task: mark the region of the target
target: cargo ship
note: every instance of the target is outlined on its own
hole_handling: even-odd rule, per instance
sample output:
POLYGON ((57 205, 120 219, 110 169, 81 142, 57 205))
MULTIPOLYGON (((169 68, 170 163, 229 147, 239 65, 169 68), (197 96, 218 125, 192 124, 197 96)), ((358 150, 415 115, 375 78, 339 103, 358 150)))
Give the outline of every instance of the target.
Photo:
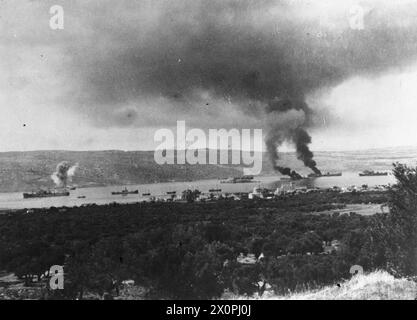
POLYGON ((327 172, 328 173, 320 174, 312 173, 307 176, 311 178, 325 177, 342 176, 342 173, 340 172, 333 173, 327 172))
POLYGON ((252 176, 243 176, 241 177, 232 177, 225 180, 221 180, 220 183, 256 183, 259 181, 254 181, 253 179, 255 178, 252 176))
POLYGON ((37 198, 56 197, 69 196, 70 194, 70 192, 66 190, 62 191, 41 190, 40 190, 39 191, 27 193, 23 193, 23 198, 27 199, 28 198, 37 198))
POLYGON ((112 192, 111 194, 114 195, 123 195, 134 194, 138 194, 139 192, 138 190, 130 191, 126 188, 121 191, 112 192))
POLYGON ((363 172, 359 173, 359 176, 386 176, 389 174, 386 172, 381 172, 370 170, 364 170, 363 172))

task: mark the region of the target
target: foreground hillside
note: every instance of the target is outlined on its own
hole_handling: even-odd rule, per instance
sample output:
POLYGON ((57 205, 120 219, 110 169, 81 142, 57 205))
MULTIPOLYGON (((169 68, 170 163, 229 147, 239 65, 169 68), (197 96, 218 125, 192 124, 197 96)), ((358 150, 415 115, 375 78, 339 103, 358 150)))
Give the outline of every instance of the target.
MULTIPOLYGON (((337 285, 327 286, 317 290, 308 291, 283 296, 275 295, 271 292, 266 292, 260 297, 256 295, 250 298, 251 299, 284 300, 414 300, 417 296, 417 283, 406 279, 396 279, 391 275, 384 271, 377 271, 367 274, 357 275, 346 281, 339 283, 340 287, 337 285)), ((229 299, 243 299, 243 297, 229 295, 225 295, 224 298, 229 299)))
POLYGON ((65 265, 65 287, 62 298, 86 298, 85 293, 102 295, 106 292, 114 296, 119 296, 118 288, 126 280, 133 280, 137 286, 148 288, 147 298, 196 299, 217 299, 227 290, 238 294, 251 296, 262 289, 257 284, 264 279, 279 295, 315 284, 322 285, 332 284, 349 275, 350 265, 359 264, 368 269, 360 260, 366 260, 371 251, 361 250, 367 239, 365 232, 371 224, 373 217, 354 214, 314 214, 326 210, 336 210, 344 203, 367 203, 386 199, 386 193, 367 194, 336 193, 330 192, 303 194, 272 200, 242 201, 222 200, 203 203, 153 203, 94 205, 79 207, 36 209, 28 215, 25 210, 0 215, 0 270, 6 274, 14 274, 28 286, 35 283, 52 265, 65 265), (343 244, 344 249, 324 246, 323 241, 327 243, 335 240, 339 244, 343 244))

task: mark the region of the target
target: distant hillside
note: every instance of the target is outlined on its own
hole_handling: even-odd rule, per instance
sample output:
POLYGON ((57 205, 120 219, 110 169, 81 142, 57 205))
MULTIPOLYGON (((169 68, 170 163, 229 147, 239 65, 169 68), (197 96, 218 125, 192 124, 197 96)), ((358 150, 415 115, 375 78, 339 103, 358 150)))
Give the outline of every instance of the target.
POLYGON ((67 161, 73 164, 79 163, 79 167, 72 180, 73 185, 82 186, 122 185, 174 181, 184 181, 201 179, 222 178, 242 175, 241 168, 216 165, 157 165, 154 160, 154 153, 149 151, 126 152, 122 151, 92 151, 84 152, 62 151, 34 151, 32 152, 12 152, 0 153, 0 192, 22 191, 43 188, 49 188, 54 186, 51 176, 59 162, 67 161))
MULTIPOLYGON (((321 289, 312 291, 308 291, 292 294, 285 296, 278 296, 267 292, 261 297, 251 297, 254 299, 281 300, 415 300, 417 297, 417 283, 406 279, 396 279, 391 275, 384 271, 377 271, 372 273, 354 276, 350 280, 340 283, 340 287, 336 285, 332 286, 327 286, 321 289)), ((247 299, 247 298, 239 296, 225 295, 224 299, 247 299)))
MULTIPOLYGON (((22 191, 53 187, 53 183, 50 177, 59 162, 67 161, 73 164, 78 163, 79 167, 73 179, 73 184, 79 186, 123 185, 175 181, 186 181, 204 179, 215 179, 242 175, 243 165, 159 165, 154 162, 154 151, 110 151, 42 151, 20 152, 6 152, 0 153, 0 192, 22 191)), ((315 152, 315 159, 321 171, 361 171, 366 169, 377 170, 391 170, 393 162, 397 161, 412 165, 416 165, 417 153, 417 148, 389 148, 361 151, 335 152, 315 152)), ((290 167, 305 175, 312 172, 299 161, 294 153, 281 153, 280 165, 290 167)), ((265 152, 262 158, 262 175, 268 175, 275 174, 268 156, 265 152)))

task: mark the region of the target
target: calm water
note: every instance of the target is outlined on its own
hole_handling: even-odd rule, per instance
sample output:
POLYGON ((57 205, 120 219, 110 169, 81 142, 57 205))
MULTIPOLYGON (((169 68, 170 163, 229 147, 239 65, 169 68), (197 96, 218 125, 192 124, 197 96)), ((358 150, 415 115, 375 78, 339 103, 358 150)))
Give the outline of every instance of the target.
MULTIPOLYGON (((143 197, 141 193, 151 193, 152 196, 161 197, 167 197, 166 193, 170 191, 175 191, 180 195, 183 190, 188 188, 197 189, 206 194, 210 189, 222 189, 222 192, 249 192, 257 185, 273 189, 289 182, 280 182, 279 177, 273 176, 268 177, 256 177, 255 180, 260 181, 254 183, 232 184, 220 184, 218 180, 205 180, 189 182, 176 182, 138 185, 132 185, 128 186, 129 191, 139 189, 139 195, 129 195, 125 196, 117 195, 111 195, 111 191, 121 191, 125 186, 94 187, 88 188, 82 188, 72 191, 70 196, 66 197, 39 198, 31 199, 23 199, 22 193, 0 193, 0 209, 13 209, 54 207, 67 206, 78 206, 91 203, 100 204, 106 204, 114 202, 125 203, 129 203, 141 201, 149 197, 143 197), (78 199, 78 196, 85 196, 85 199, 78 199)), ((343 176, 339 177, 326 177, 299 181, 294 184, 297 186, 303 186, 324 188, 334 186, 345 187, 353 185, 359 186, 365 184, 372 186, 391 183, 396 183, 393 175, 372 177, 359 177, 357 172, 343 172, 343 176)))

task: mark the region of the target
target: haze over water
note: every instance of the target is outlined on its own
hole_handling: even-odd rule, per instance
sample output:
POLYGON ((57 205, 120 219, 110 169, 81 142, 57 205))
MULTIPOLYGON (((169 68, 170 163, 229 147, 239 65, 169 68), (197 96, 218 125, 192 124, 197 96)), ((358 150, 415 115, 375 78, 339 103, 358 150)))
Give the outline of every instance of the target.
MULTIPOLYGON (((13 209, 57 207, 65 206, 69 207, 95 203, 99 205, 115 202, 122 203, 132 203, 150 199, 146 196, 142 196, 143 193, 149 193, 153 196, 167 198, 167 192, 175 190, 178 196, 185 189, 197 189, 204 193, 208 193, 210 189, 222 189, 222 192, 251 192, 256 185, 274 190, 284 184, 289 184, 289 181, 280 181, 281 176, 268 173, 253 179, 260 182, 251 183, 229 184, 221 184, 220 179, 202 180, 187 182, 173 182, 96 187, 81 188, 71 191, 70 197, 62 197, 23 199, 22 192, 0 193, 0 209, 13 209), (111 191, 120 191, 126 187, 130 190, 139 190, 139 195, 133 194, 124 196, 118 195, 111 195, 111 191), (80 200, 78 196, 86 196, 80 200)), ((377 185, 395 184, 395 178, 391 173, 393 162, 399 162, 412 166, 416 166, 417 148, 413 147, 392 148, 356 151, 330 152, 316 152, 316 158, 322 172, 342 172, 342 176, 314 178, 293 182, 294 187, 305 186, 310 187, 329 188, 335 186, 341 187, 358 186, 366 184, 370 187, 377 185), (388 176, 373 176, 361 177, 357 174, 364 170, 372 170, 389 172, 388 176)), ((280 161, 285 164, 290 164, 304 175, 309 173, 295 158, 294 154, 283 154, 280 161)))
MULTIPOLYGON (((125 196, 119 195, 111 195, 111 191, 120 191, 126 186, 114 186, 83 188, 71 191, 70 196, 66 197, 37 198, 31 199, 23 199, 22 193, 0 193, 0 209, 14 209, 35 208, 60 207, 65 206, 69 207, 95 203, 97 205, 115 202, 120 203, 132 203, 150 199, 146 196, 142 196, 143 193, 151 193, 152 196, 168 198, 167 192, 172 191, 176 191, 179 196, 183 190, 188 188, 193 189, 197 189, 204 193, 208 193, 210 189, 222 189, 222 192, 248 192, 252 191, 254 187, 258 186, 274 189, 289 182, 280 180, 277 176, 255 177, 258 182, 252 183, 224 184, 220 184, 219 180, 204 180, 189 182, 176 182, 134 185, 127 186, 129 190, 139 190, 139 195, 135 194, 130 194, 125 196), (84 196, 87 198, 79 199, 77 196, 84 196)), ((345 187, 353 185, 359 186, 363 184, 370 186, 394 183, 395 179, 392 175, 371 177, 359 177, 357 173, 351 172, 344 172, 342 177, 326 177, 297 181, 293 186, 303 186, 325 188, 334 186, 345 187)))

